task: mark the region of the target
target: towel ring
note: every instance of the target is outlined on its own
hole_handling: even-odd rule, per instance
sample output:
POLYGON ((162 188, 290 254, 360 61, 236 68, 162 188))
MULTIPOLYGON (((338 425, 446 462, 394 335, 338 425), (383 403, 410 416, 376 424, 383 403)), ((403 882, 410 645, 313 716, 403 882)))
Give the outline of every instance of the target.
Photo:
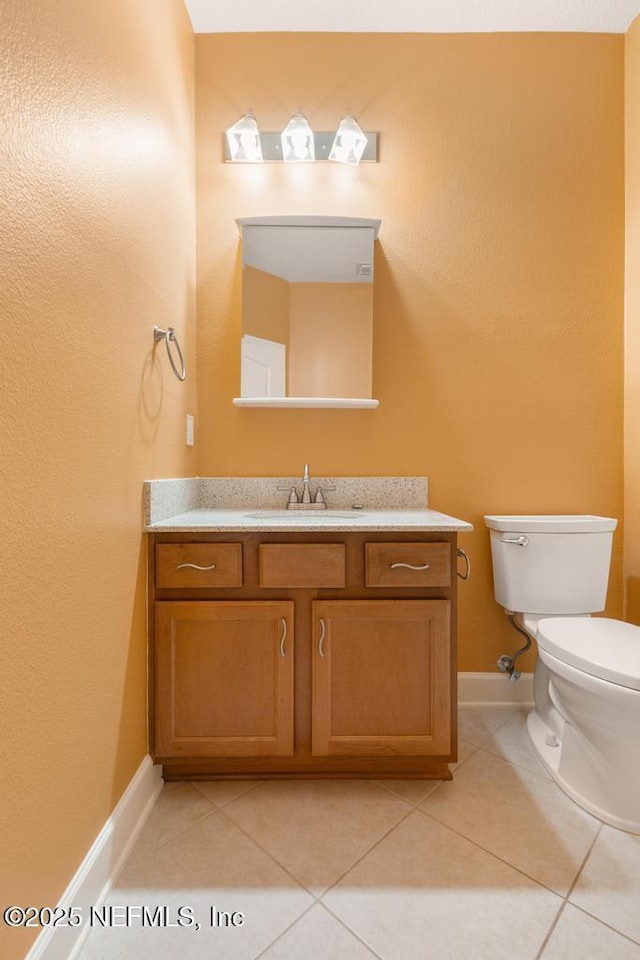
POLYGON ((182 352, 173 327, 169 327, 164 330, 156 325, 153 329, 154 331, 154 342, 156 343, 164 339, 166 346, 168 358, 174 373, 178 380, 184 381, 186 377, 186 367, 182 352), (170 342, 174 343, 180 363, 180 371, 176 365, 173 353, 170 346, 170 342))

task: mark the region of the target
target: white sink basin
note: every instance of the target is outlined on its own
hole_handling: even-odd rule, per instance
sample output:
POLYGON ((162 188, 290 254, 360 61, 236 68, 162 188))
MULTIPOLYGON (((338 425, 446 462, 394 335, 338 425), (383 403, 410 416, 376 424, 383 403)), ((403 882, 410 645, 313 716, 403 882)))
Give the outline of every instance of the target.
POLYGON ((326 510, 305 511, 297 510, 260 510, 246 513, 244 517, 271 522, 285 521, 294 523, 303 522, 340 522, 346 519, 351 520, 359 520, 368 516, 365 512, 357 510, 326 510))

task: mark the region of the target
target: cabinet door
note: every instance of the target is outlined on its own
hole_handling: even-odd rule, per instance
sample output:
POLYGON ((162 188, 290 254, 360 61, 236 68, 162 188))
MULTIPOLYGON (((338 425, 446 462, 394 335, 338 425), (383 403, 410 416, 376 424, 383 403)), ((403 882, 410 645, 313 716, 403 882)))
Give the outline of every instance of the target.
POLYGON ((156 602, 155 698, 156 756, 180 757, 291 756, 293 751, 293 601, 197 602, 168 602, 156 602))
POLYGON ((452 666, 449 600, 373 600, 369 601, 318 601, 313 603, 313 654, 312 753, 317 756, 449 755, 451 748, 451 702, 452 666))

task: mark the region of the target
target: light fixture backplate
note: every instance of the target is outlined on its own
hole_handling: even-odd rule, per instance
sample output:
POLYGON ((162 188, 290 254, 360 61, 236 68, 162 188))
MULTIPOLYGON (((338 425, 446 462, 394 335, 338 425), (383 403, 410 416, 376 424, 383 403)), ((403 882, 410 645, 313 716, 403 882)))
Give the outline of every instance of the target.
MULTIPOLYGON (((283 162, 280 132, 260 132, 260 140, 264 162, 283 162)), ((335 131, 329 132, 314 132, 315 156, 315 162, 328 162, 328 158, 335 136, 335 131)), ((367 138, 367 144, 360 162, 378 162, 378 132, 363 131, 367 138)), ((225 137, 225 162, 251 162, 249 161, 233 161, 231 157, 225 137)))

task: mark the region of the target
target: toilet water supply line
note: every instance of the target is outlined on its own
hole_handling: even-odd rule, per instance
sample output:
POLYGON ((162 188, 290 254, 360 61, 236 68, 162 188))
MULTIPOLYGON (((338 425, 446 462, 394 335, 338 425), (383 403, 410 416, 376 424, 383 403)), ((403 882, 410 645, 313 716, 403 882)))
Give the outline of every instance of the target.
POLYGON ((497 662, 498 668, 509 675, 510 681, 514 682, 520 678, 521 673, 515 669, 515 662, 520 656, 530 649, 531 645, 531 639, 524 629, 516 623, 514 615, 510 613, 508 617, 510 623, 513 628, 525 637, 527 644, 511 655, 505 654, 500 657, 497 662))

